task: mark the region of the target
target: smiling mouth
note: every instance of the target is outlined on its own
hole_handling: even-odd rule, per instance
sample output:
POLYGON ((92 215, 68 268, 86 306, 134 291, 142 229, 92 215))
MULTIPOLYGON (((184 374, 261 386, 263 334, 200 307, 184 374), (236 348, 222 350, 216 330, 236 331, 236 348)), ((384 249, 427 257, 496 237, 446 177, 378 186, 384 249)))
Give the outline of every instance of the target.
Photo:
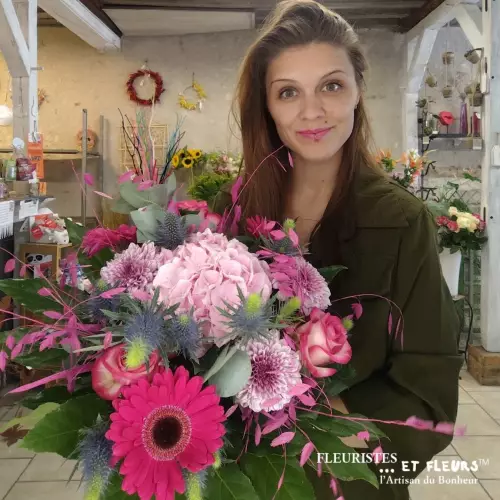
POLYGON ((329 127, 331 128, 316 129, 312 130, 306 130, 298 131, 297 133, 301 136, 307 139, 313 140, 314 142, 318 142, 331 131, 333 127, 329 127))

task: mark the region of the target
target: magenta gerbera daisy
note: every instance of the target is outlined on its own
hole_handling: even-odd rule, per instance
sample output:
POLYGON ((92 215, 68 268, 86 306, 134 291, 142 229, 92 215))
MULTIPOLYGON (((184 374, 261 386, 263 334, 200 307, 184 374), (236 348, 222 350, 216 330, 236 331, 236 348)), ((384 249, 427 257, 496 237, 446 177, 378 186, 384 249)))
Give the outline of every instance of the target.
POLYGON ((140 379, 138 383, 123 389, 123 398, 114 400, 113 405, 116 411, 110 416, 112 423, 105 437, 113 442, 113 459, 117 461, 123 460, 119 471, 124 477, 121 489, 130 495, 137 493, 141 500, 149 500, 155 495, 155 500, 174 500, 175 492, 184 493, 185 487, 182 469, 186 469, 191 472, 199 472, 214 463, 214 455, 222 446, 225 429, 222 423, 225 419, 223 406, 219 405, 220 399, 213 385, 202 388, 204 378, 197 376, 190 378, 187 370, 181 366, 176 369, 175 374, 169 369, 155 375, 151 384, 146 378, 140 379))
POLYGON ((274 261, 270 266, 271 275, 274 288, 278 289, 278 297, 281 301, 293 297, 298 297, 301 301, 301 310, 305 315, 309 315, 313 308, 326 309, 331 305, 330 298, 331 293, 327 283, 315 267, 300 256, 274 255, 274 261))

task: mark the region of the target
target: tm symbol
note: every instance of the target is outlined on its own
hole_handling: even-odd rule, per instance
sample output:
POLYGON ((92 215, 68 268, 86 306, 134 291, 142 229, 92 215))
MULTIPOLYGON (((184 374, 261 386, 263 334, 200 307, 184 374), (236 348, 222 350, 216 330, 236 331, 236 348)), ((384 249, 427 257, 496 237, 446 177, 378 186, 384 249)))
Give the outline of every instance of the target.
POLYGON ((480 466, 484 467, 488 467, 490 462, 490 459, 479 459, 478 462, 480 466))

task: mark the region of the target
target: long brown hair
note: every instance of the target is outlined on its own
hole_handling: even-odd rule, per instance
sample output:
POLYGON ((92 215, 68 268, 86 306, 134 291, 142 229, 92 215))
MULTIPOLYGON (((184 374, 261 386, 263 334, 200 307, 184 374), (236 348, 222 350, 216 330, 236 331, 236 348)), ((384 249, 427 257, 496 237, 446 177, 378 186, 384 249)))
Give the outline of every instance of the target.
MULTIPOLYGON (((269 63, 284 50, 291 47, 319 43, 328 43, 345 49, 354 68, 356 80, 361 92, 364 87, 364 75, 367 65, 358 37, 350 25, 340 16, 313 0, 286 0, 279 3, 275 10, 267 20, 258 38, 249 49, 241 67, 236 97, 236 103, 239 109, 239 121, 241 129, 245 169, 244 176, 244 188, 240 198, 244 216, 260 215, 278 221, 282 221, 289 174, 281 165, 288 165, 287 151, 280 140, 273 120, 267 108, 265 78, 269 63), (276 154, 268 156, 278 149, 276 154)), ((362 93, 355 114, 353 131, 343 148, 343 156, 336 189, 328 206, 324 218, 340 211, 349 195, 356 170, 361 166, 373 164, 370 152, 371 136, 362 93)))

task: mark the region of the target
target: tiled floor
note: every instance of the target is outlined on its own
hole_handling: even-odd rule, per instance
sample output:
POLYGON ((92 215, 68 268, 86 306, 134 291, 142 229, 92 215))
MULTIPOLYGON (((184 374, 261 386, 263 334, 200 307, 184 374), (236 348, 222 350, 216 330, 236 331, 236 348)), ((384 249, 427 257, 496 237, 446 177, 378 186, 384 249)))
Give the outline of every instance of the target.
MULTIPOLYGON (((467 436, 458 438, 437 458, 438 462, 445 461, 479 461, 479 469, 475 472, 425 472, 420 478, 420 484, 410 486, 412 500, 500 500, 500 387, 481 387, 468 373, 464 372, 461 379, 460 401, 458 423, 467 425, 467 436), (456 480, 457 474, 463 484, 445 484, 446 480, 456 480), (489 460, 487 464, 480 462, 481 458, 489 460)), ((28 451, 0 443, 0 500, 83 500, 83 492, 80 486, 80 473, 75 470, 75 463, 51 454, 34 455, 28 451)), ((6 421, 15 416, 15 409, 4 408, 0 407, 0 421, 6 421)))

